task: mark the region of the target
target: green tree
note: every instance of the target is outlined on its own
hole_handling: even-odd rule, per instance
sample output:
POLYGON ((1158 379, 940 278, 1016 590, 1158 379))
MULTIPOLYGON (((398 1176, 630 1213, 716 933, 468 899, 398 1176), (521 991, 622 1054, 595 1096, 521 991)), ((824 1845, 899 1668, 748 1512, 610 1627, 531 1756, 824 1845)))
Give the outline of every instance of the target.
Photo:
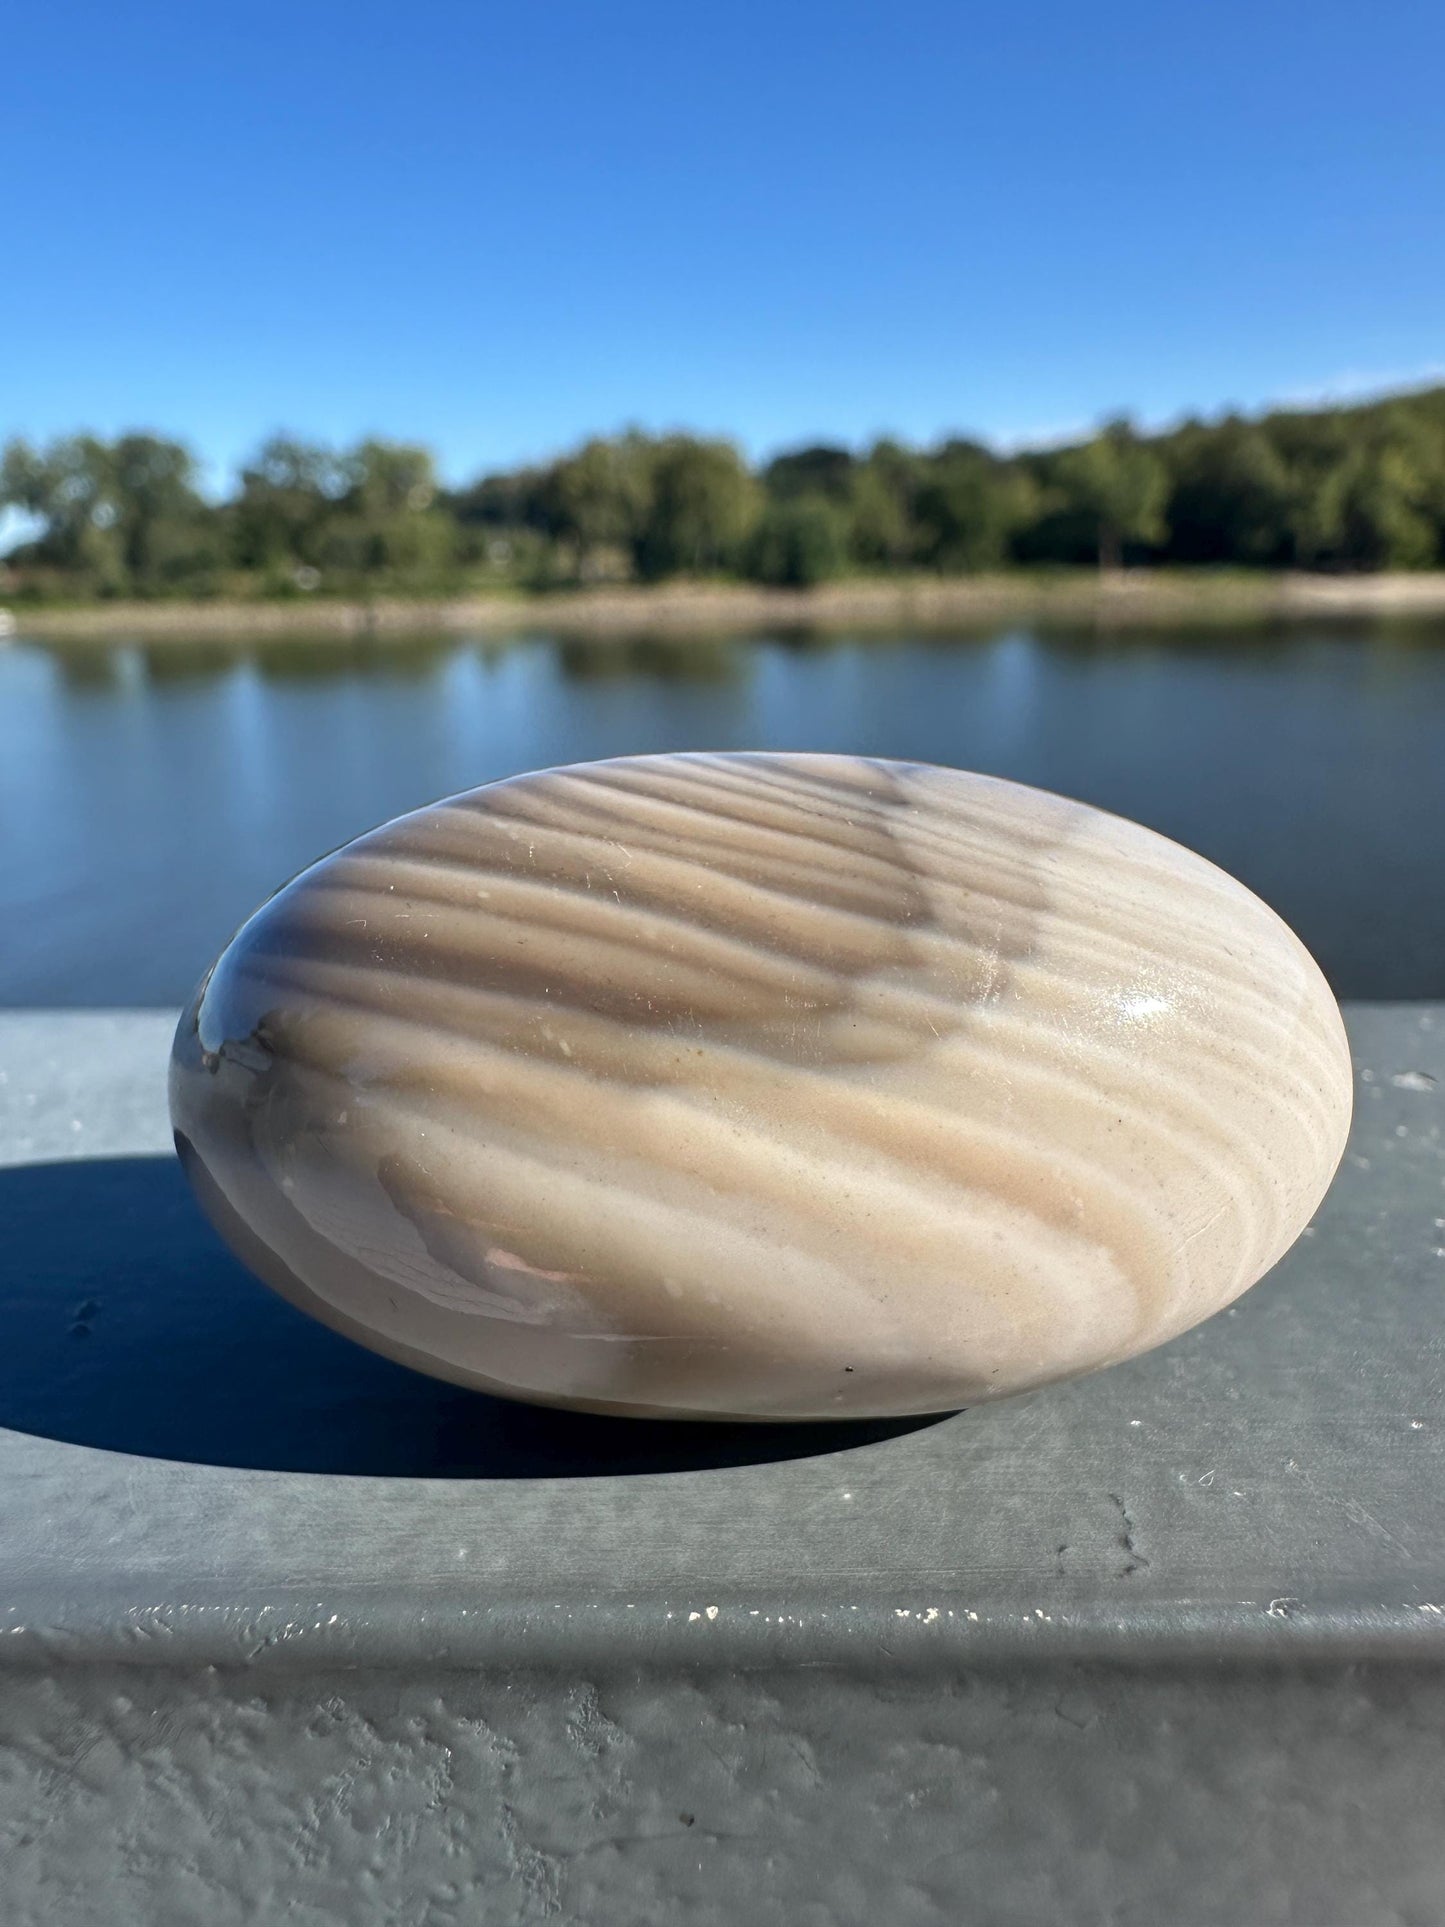
POLYGON ((452 553, 454 524, 437 506, 438 486, 431 452, 421 446, 368 438, 341 457, 337 468, 344 488, 324 522, 319 548, 319 564, 324 575, 337 575, 358 586, 373 578, 384 586, 412 586, 444 569, 452 553))
POLYGON ((526 466, 513 471, 488 474, 469 485, 444 497, 447 507, 462 527, 482 527, 493 531, 524 529, 544 532, 551 526, 551 509, 548 495, 552 470, 526 466))
POLYGON ((114 506, 114 524, 124 569, 133 588, 148 589, 185 577, 203 554, 208 560, 210 552, 202 537, 205 508, 195 488, 195 463, 190 451, 180 444, 146 433, 130 433, 119 438, 108 451, 109 494, 114 506))
POLYGON ((915 556, 919 541, 914 519, 921 463, 917 457, 894 441, 880 440, 852 470, 849 509, 849 548, 854 559, 866 568, 889 569, 906 566, 915 556))
POLYGON ((420 513, 431 507, 437 495, 437 481, 432 453, 422 446, 368 438, 341 457, 338 467, 344 485, 340 504, 348 512, 379 521, 391 516, 420 513))
POLYGON ((653 447, 644 436, 631 432, 615 440, 594 438, 571 456, 553 465, 541 487, 542 505, 550 534, 574 549, 577 575, 586 577, 600 552, 612 550, 631 558, 644 535, 653 501, 653 447))
POLYGON ((342 458, 328 447, 281 433, 268 439, 241 472, 239 493, 234 504, 233 535, 235 561, 244 569, 266 572, 284 568, 319 567, 324 531, 350 481, 342 458))
POLYGON ((917 549, 921 558, 940 570, 972 572, 999 567, 1007 558, 1011 536, 1033 510, 1033 491, 1027 477, 975 443, 956 441, 946 444, 925 466, 914 504, 917 549))
POLYGON ((343 453, 287 435, 273 436, 244 468, 227 502, 203 500, 184 445, 142 430, 110 440, 81 433, 38 445, 16 438, 0 454, 0 504, 30 517, 34 531, 7 556, 6 583, 28 594, 76 596, 210 591, 228 582, 279 592, 318 583, 355 595, 390 588, 425 594, 482 579, 548 587, 631 567, 644 578, 742 569, 762 580, 803 584, 825 580, 843 568, 970 570, 1012 561, 1117 564, 1127 555, 1197 564, 1373 569, 1445 565, 1445 387, 1354 405, 1193 423, 1148 439, 1119 421, 1084 445, 1001 456, 961 438, 924 453, 882 439, 863 455, 822 443, 781 453, 754 477, 730 443, 685 435, 596 438, 551 464, 490 475, 448 493, 424 447, 372 438, 343 453))
POLYGON ((148 433, 133 432, 111 443, 87 434, 62 438, 39 450, 21 439, 10 442, 0 463, 0 504, 20 509, 40 522, 40 533, 30 549, 31 560, 67 579, 73 589, 94 593, 150 592, 184 582, 218 560, 214 541, 206 538, 214 516, 195 491, 193 457, 181 444, 148 433))
POLYGON ((747 544, 746 572, 756 580, 777 586, 808 587, 839 576, 847 564, 847 523, 843 509, 823 496, 802 496, 768 503, 747 544))
POLYGON ((1430 514, 1426 479, 1405 448, 1386 446, 1353 450, 1330 476, 1316 503, 1315 539, 1326 556, 1348 567, 1367 570, 1425 568, 1440 558, 1440 526, 1430 514))
POLYGON ((809 497, 825 499, 843 507, 850 501, 857 462, 849 450, 827 445, 817 445, 785 453, 773 459, 764 471, 761 479, 768 498, 781 502, 809 497))
POLYGON ((122 587, 123 567, 115 525, 117 517, 107 445, 91 435, 60 437, 41 450, 20 439, 9 442, 0 468, 0 504, 20 510, 40 523, 40 532, 28 551, 33 562, 72 578, 75 587, 93 592, 122 587))
POLYGON ((1192 424, 1170 440, 1165 451, 1172 477, 1165 511, 1170 559, 1193 564, 1227 563, 1280 564, 1292 559, 1292 522, 1297 490, 1285 462, 1262 427, 1232 416, 1216 426, 1192 424))
POLYGON ((637 545, 637 569, 644 578, 655 579, 677 573, 703 574, 723 569, 737 559, 758 507, 756 485, 735 447, 727 442, 673 434, 656 444, 652 468, 652 498, 637 545))
POLYGON ((1125 542, 1153 545, 1165 539, 1164 512, 1168 476, 1157 453, 1137 435, 1126 420, 1112 422, 1090 442, 1061 452, 1054 466, 1055 479, 1068 509, 1085 519, 1095 534, 1099 569, 1118 569, 1125 542))

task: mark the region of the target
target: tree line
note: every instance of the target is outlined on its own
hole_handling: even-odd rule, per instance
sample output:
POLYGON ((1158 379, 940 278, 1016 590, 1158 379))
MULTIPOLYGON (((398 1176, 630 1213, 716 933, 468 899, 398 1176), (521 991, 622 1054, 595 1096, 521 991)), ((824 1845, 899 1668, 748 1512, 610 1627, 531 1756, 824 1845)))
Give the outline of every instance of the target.
POLYGON ((1359 405, 1188 421, 1165 432, 1143 435, 1123 419, 1076 443, 1004 453, 959 437, 922 450, 884 439, 861 451, 822 445, 791 450, 753 469, 730 441, 680 434, 597 437, 559 459, 445 487, 426 448, 371 438, 343 451, 282 434, 265 442, 220 502, 201 492, 195 458, 184 444, 152 433, 66 436, 41 447, 13 438, 0 458, 0 507, 20 512, 26 534, 0 566, 0 587, 17 599, 248 595, 454 594, 492 585, 540 589, 599 582, 730 576, 801 588, 847 574, 980 572, 1034 565, 1204 565, 1347 570, 1445 567, 1445 386, 1359 405))

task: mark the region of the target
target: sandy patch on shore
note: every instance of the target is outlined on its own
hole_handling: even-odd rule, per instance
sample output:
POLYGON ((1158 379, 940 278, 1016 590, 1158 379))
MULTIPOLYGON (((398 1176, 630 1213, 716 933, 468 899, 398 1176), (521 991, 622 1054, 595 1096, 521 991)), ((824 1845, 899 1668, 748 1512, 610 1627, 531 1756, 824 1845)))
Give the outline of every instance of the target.
POLYGON ((67 609, 13 609, 14 634, 61 641, 273 635, 334 637, 425 631, 513 634, 529 631, 610 634, 721 632, 797 627, 897 629, 967 626, 1013 617, 1103 624, 1249 621, 1310 614, 1373 615, 1445 613, 1445 572, 1340 576, 1293 573, 1255 576, 1134 570, 1105 576, 1088 570, 1061 574, 844 582, 801 591, 726 584, 670 584, 654 588, 611 588, 525 597, 499 596, 440 600, 112 603, 67 609))

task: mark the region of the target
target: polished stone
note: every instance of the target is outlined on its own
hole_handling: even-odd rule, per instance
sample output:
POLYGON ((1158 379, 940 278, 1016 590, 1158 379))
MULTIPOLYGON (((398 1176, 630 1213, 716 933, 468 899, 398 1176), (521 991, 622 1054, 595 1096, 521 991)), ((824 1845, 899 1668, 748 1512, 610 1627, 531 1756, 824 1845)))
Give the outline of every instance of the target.
POLYGON ((551 771, 487 787, 381 827, 306 871, 251 918, 213 969, 177 1032, 170 1096, 179 1149, 203 1203, 240 1254, 279 1291, 327 1323, 400 1360, 467 1385, 606 1412, 808 1418, 925 1412, 1003 1394, 1128 1358, 1198 1323, 1250 1286, 1298 1237, 1331 1180, 1350 1123, 1351 1069, 1340 1015, 1316 964, 1274 912, 1211 864, 1140 827, 1053 795, 945 769, 837 756, 648 757, 551 771))

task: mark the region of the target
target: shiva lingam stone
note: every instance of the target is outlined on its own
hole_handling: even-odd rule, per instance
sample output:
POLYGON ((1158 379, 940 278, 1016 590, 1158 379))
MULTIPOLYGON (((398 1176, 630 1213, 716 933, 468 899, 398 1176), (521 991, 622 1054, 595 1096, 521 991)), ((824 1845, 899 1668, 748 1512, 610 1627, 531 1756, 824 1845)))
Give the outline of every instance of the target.
POLYGON ((1312 1216, 1343 1153, 1353 1088, 1343 1023, 1319 968, 1289 928, 1246 888, 1200 857, 1135 824, 1052 794, 952 769, 850 757, 762 754, 646 756, 544 771, 454 797, 366 834, 302 873, 252 916, 212 968, 178 1028, 170 1079, 177 1146, 206 1210, 240 1256, 288 1300, 365 1345, 441 1378, 521 1399, 639 1416, 815 1419, 940 1411, 1107 1366, 1170 1339, 1233 1300, 1279 1260, 1312 1216))

